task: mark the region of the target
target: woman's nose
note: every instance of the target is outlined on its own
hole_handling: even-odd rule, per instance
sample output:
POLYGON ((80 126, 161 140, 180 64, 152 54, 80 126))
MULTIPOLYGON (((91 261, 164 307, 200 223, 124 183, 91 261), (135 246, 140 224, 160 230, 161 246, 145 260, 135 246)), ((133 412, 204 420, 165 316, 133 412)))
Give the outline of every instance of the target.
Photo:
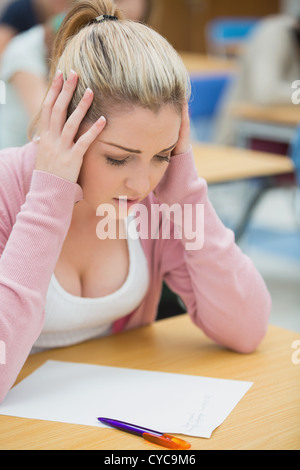
POLYGON ((133 175, 132 173, 127 179, 126 182, 126 186, 134 195, 139 196, 146 196, 149 192, 151 187, 150 182, 149 168, 140 168, 135 170, 133 175))

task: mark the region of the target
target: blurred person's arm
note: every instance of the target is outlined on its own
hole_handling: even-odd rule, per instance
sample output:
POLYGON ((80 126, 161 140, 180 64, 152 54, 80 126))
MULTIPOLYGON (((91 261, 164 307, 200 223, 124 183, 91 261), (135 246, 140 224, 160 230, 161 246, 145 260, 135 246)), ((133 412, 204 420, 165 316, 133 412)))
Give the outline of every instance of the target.
POLYGON ((15 73, 12 77, 10 81, 15 88, 31 119, 39 109, 44 99, 47 88, 47 84, 46 80, 42 77, 29 72, 24 71, 20 71, 15 73))
POLYGON ((254 98, 256 103, 264 105, 283 104, 288 104, 291 100, 291 81, 286 79, 280 66, 276 61, 272 61, 269 56, 263 57, 262 55, 258 61, 257 60, 255 73, 251 73, 251 85, 252 95, 254 98))
POLYGON ((1 24, 0 27, 0 57, 10 40, 17 34, 17 30, 16 29, 9 26, 10 25, 1 24))
POLYGON ((266 105, 279 104, 288 104, 291 100, 291 82, 289 74, 289 70, 291 65, 291 61, 296 61, 296 55, 293 51, 291 40, 287 31, 283 34, 275 31, 271 34, 261 35, 253 46, 251 53, 251 58, 248 62, 248 82, 251 89, 251 95, 254 101, 258 104, 266 105))

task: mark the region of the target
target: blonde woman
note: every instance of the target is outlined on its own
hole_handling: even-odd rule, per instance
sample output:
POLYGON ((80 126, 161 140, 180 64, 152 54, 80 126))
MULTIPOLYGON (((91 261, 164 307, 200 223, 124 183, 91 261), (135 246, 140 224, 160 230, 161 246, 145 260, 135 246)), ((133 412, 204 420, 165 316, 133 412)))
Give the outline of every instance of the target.
POLYGON ((148 324, 155 320, 163 281, 181 298, 193 322, 217 343, 242 353, 252 352, 265 335, 270 309, 270 297, 263 281, 249 258, 235 245, 233 233, 223 226, 207 198, 207 185, 197 174, 190 145, 187 103, 190 92, 189 78, 180 58, 166 40, 145 25, 124 19, 111 0, 90 0, 74 7, 64 20, 56 41, 50 85, 40 113, 31 129, 33 141, 21 148, 8 149, 0 153, 0 337, 6 346, 6 364, 0 366, 0 400, 4 399, 32 348, 46 348, 66 346, 93 338, 148 324), (105 226, 110 227, 115 224, 113 236, 105 237, 105 226), (164 236, 164 228, 169 222, 170 236, 164 236), (200 239, 199 247, 191 240, 193 234, 200 239), (158 219, 151 214, 161 208, 158 219))

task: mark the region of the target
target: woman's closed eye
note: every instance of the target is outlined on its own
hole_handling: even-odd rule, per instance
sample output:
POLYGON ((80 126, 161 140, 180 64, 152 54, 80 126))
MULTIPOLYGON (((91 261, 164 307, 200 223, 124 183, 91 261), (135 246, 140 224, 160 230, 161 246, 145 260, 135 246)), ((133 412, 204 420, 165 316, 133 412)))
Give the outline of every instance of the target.
POLYGON ((120 160, 111 158, 112 157, 107 156, 105 157, 108 164, 118 166, 124 166, 128 161, 129 157, 127 157, 124 159, 120 160))
MULTIPOLYGON (((126 157, 126 158, 121 160, 112 158, 113 157, 106 156, 106 160, 108 164, 118 166, 123 166, 127 164, 130 158, 130 156, 126 157)), ((153 157, 156 161, 164 163, 169 163, 171 160, 170 155, 171 157, 171 153, 170 152, 167 156, 157 155, 153 157)))

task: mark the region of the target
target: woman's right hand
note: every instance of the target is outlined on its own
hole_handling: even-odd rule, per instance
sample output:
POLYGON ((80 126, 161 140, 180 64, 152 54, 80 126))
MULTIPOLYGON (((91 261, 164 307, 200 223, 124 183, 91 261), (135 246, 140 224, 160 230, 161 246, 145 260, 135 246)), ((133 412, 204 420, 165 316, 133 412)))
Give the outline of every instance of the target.
POLYGON ((77 108, 66 122, 67 110, 77 85, 78 77, 72 70, 64 84, 62 72, 58 71, 44 102, 41 117, 40 135, 35 169, 50 173, 75 183, 77 182, 84 155, 89 147, 105 127, 106 121, 102 115, 75 143, 74 141, 81 123, 93 101, 93 94, 92 90, 87 89, 77 108))

